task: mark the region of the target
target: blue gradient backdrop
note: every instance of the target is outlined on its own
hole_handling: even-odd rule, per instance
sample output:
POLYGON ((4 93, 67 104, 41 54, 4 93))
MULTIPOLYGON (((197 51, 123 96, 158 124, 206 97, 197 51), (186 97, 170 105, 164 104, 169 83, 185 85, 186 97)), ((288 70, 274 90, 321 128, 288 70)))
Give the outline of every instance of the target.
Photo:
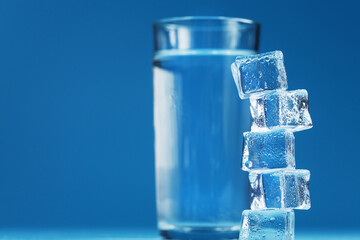
POLYGON ((307 88, 310 94, 311 112, 315 128, 296 134, 296 147, 297 167, 311 169, 312 210, 297 212, 297 229, 360 229, 360 197, 359 119, 360 101, 359 46, 360 0, 330 1, 245 1, 233 0, 211 1, 207 0, 71 1, 0 1, 0 227, 155 227, 154 161, 152 116, 152 22, 159 18, 188 15, 221 15, 254 19, 262 24, 260 51, 279 49, 284 51, 290 89, 307 88))

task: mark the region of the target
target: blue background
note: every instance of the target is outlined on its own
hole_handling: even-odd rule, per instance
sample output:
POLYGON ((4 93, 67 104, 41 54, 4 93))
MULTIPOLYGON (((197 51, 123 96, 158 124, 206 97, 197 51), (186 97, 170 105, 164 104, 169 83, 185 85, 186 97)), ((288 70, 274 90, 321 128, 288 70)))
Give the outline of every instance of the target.
POLYGON ((280 49, 284 52, 290 89, 307 88, 310 95, 311 116, 315 125, 313 130, 296 133, 296 147, 297 167, 311 169, 312 210, 308 211, 296 211, 297 229, 360 229, 360 191, 359 129, 360 109, 359 46, 360 0, 326 1, 249 1, 231 0, 211 1, 207 0, 69 1, 16 1, 0 1, 0 227, 52 228, 63 227, 79 228, 92 227, 156 227, 152 111, 152 53, 153 49, 152 22, 160 18, 189 15, 220 15, 254 19, 262 24, 260 51, 280 49))

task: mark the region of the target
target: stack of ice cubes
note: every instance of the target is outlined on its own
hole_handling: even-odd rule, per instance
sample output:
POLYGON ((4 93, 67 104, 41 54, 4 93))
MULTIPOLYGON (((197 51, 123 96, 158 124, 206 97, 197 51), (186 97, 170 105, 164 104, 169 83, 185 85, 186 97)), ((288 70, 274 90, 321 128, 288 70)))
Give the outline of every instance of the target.
POLYGON ((244 132, 244 143, 242 163, 242 169, 249 172, 249 179, 251 188, 251 210, 243 210, 239 240, 275 239, 280 240, 294 240, 294 209, 301 209, 306 210, 310 208, 310 200, 309 187, 310 171, 295 169, 295 141, 294 132, 308 129, 313 127, 308 108, 308 94, 306 90, 287 91, 288 84, 281 50, 258 55, 237 57, 231 67, 234 79, 241 99, 250 99, 250 107, 252 118, 251 132, 244 132))

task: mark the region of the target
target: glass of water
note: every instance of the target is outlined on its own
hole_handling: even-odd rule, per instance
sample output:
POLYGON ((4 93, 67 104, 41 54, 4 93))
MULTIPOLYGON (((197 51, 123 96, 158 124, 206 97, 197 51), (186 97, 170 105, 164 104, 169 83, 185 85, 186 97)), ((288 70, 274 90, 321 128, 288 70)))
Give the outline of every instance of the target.
POLYGON ((259 24, 247 19, 220 17, 181 17, 161 20, 154 24, 155 50, 153 65, 155 149, 156 161, 156 180, 158 227, 162 236, 166 238, 183 239, 232 239, 238 237, 241 213, 248 206, 247 175, 241 171, 242 143, 242 132, 249 130, 249 103, 240 101, 231 73, 230 66, 236 56, 255 54, 258 48, 259 24))

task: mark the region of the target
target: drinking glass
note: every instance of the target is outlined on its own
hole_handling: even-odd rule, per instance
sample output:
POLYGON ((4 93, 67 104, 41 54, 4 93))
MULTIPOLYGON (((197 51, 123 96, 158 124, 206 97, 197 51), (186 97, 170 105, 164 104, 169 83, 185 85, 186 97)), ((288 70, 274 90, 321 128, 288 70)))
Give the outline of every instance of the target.
POLYGON ((156 169, 156 183, 158 226, 161 235, 166 238, 187 239, 232 239, 238 237, 242 210, 246 209, 248 200, 247 185, 247 175, 241 171, 242 143, 242 133, 250 129, 249 102, 240 100, 231 73, 230 66, 237 55, 251 55, 257 52, 260 25, 250 20, 224 17, 181 17, 161 20, 154 24, 155 49, 153 66, 155 147, 156 169))

